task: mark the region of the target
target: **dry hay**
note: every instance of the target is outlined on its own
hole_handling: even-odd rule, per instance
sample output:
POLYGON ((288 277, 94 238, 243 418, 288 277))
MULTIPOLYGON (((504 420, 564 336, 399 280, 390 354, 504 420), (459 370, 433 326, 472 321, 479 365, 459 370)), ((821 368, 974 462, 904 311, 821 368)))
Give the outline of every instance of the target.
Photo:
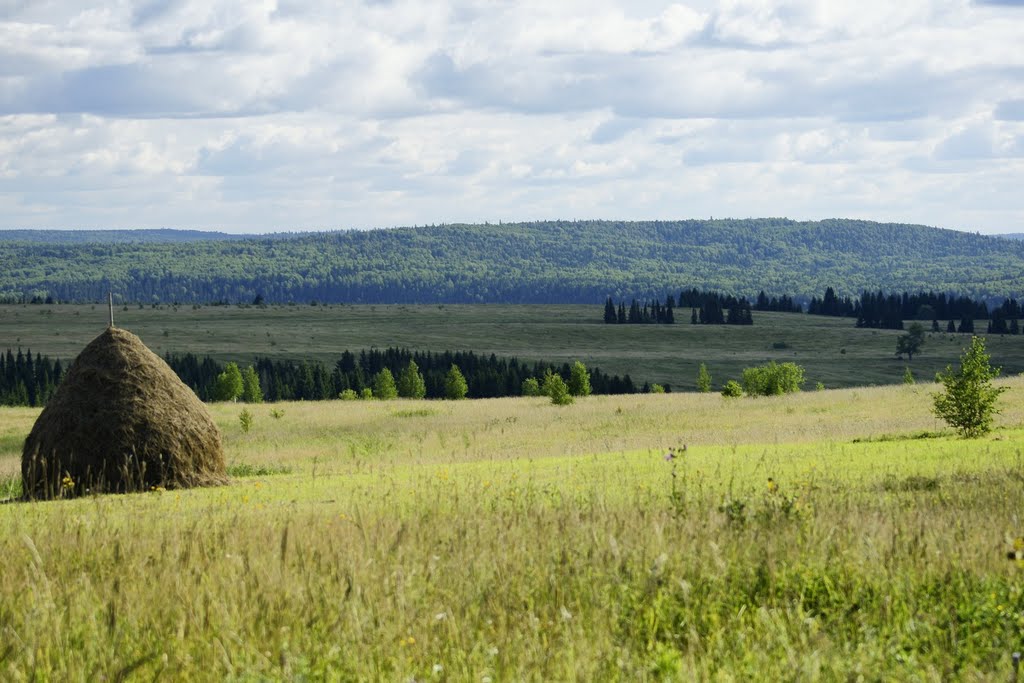
POLYGON ((159 487, 172 488, 217 485, 228 481, 220 433, 204 405, 163 360, 149 350, 135 334, 111 327, 89 344, 72 363, 65 378, 41 414, 25 442, 22 460, 23 489, 25 498, 46 498, 102 492, 131 492, 159 487))

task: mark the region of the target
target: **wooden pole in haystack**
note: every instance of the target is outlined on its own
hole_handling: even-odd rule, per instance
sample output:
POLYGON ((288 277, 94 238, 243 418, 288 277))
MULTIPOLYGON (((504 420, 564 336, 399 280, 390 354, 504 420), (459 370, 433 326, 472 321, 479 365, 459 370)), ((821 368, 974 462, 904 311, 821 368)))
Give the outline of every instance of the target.
POLYGON ((113 307, 112 302, 112 291, 108 291, 108 297, 109 319, 109 327, 113 328, 114 326, 113 307))

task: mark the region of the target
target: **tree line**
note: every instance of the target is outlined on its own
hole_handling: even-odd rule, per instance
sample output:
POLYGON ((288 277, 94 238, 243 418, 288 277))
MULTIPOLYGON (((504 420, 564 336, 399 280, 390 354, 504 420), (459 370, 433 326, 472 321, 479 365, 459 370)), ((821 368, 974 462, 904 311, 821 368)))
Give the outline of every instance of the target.
POLYGON ((37 353, 34 358, 31 351, 24 352, 19 348, 16 354, 8 347, 5 354, 0 355, 0 405, 11 406, 42 406, 47 402, 55 389, 63 379, 65 372, 60 360, 52 360, 37 353))
MULTIPOLYGON (((448 376, 453 366, 458 369, 466 384, 466 396, 472 398, 493 398, 529 394, 529 380, 541 384, 547 374, 557 374, 567 382, 572 378, 573 368, 570 364, 532 363, 466 351, 422 352, 396 348, 363 350, 355 353, 346 349, 332 367, 316 362, 258 358, 251 364, 263 396, 268 401, 325 400, 345 396, 362 397, 368 389, 374 395, 376 380, 385 369, 396 384, 412 362, 422 377, 424 398, 445 398, 449 396, 448 376)), ((226 366, 208 357, 199 358, 193 354, 169 354, 164 358, 182 380, 204 401, 218 400, 217 383, 226 366)), ((589 372, 590 391, 595 394, 626 394, 652 390, 649 384, 637 386, 629 376, 610 375, 594 367, 589 372)))
POLYGON ((616 305, 611 296, 606 298, 603 319, 606 324, 672 324, 676 323, 675 308, 680 307, 688 307, 692 310, 689 319, 691 324, 719 324, 752 325, 753 321, 751 304, 746 298, 695 289, 688 289, 681 292, 678 300, 671 294, 666 297, 664 303, 656 299, 641 303, 635 298, 627 309, 623 300, 616 305))

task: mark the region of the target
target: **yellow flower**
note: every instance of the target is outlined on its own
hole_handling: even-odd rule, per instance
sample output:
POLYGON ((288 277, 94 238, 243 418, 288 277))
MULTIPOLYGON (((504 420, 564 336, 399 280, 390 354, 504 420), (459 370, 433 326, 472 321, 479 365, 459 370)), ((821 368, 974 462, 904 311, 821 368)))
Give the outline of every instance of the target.
POLYGON ((779 488, 778 484, 772 478, 768 478, 767 484, 768 492, 773 493, 777 492, 779 488))

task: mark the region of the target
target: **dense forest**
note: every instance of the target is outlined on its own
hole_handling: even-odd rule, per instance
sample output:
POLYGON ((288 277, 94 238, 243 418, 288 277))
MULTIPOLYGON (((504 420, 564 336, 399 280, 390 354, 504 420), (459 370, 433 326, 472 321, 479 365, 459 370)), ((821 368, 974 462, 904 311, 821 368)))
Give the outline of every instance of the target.
MULTIPOLYGON (((414 360, 424 380, 427 398, 442 398, 445 394, 445 375, 452 365, 458 366, 466 380, 469 398, 489 398, 522 395, 524 379, 533 378, 540 381, 548 371, 560 374, 568 382, 572 368, 567 364, 535 363, 531 365, 517 360, 476 354, 472 352, 415 352, 405 349, 365 350, 354 353, 346 350, 332 368, 316 362, 271 360, 259 357, 253 363, 264 397, 269 401, 314 400, 336 399, 344 391, 350 389, 358 393, 371 386, 372 378, 385 367, 396 377, 414 360)), ((0 405, 17 406, 43 406, 65 375, 61 361, 27 351, 7 349, 6 354, 0 354, 0 405)), ((205 402, 213 399, 215 382, 226 366, 208 357, 200 358, 192 354, 167 354, 165 360, 181 379, 205 402)), ((648 384, 637 388, 629 376, 608 375, 596 367, 589 370, 593 394, 624 394, 650 391, 648 384)), ((665 383, 662 387, 669 392, 672 388, 665 383)))
POLYGON ((493 225, 456 225, 248 237, 223 236, 177 240, 172 230, 150 237, 136 235, 118 239, 107 233, 56 233, 52 240, 43 233, 8 232, 0 234, 0 300, 99 301, 112 289, 120 302, 251 302, 260 296, 265 302, 426 303, 584 303, 606 299, 654 298, 682 287, 727 291, 753 299, 761 289, 767 296, 807 297, 832 285, 840 297, 875 289, 955 291, 978 298, 1019 296, 1024 289, 1024 242, 920 226, 835 219, 808 223, 780 219, 595 222, 558 221, 493 225))

